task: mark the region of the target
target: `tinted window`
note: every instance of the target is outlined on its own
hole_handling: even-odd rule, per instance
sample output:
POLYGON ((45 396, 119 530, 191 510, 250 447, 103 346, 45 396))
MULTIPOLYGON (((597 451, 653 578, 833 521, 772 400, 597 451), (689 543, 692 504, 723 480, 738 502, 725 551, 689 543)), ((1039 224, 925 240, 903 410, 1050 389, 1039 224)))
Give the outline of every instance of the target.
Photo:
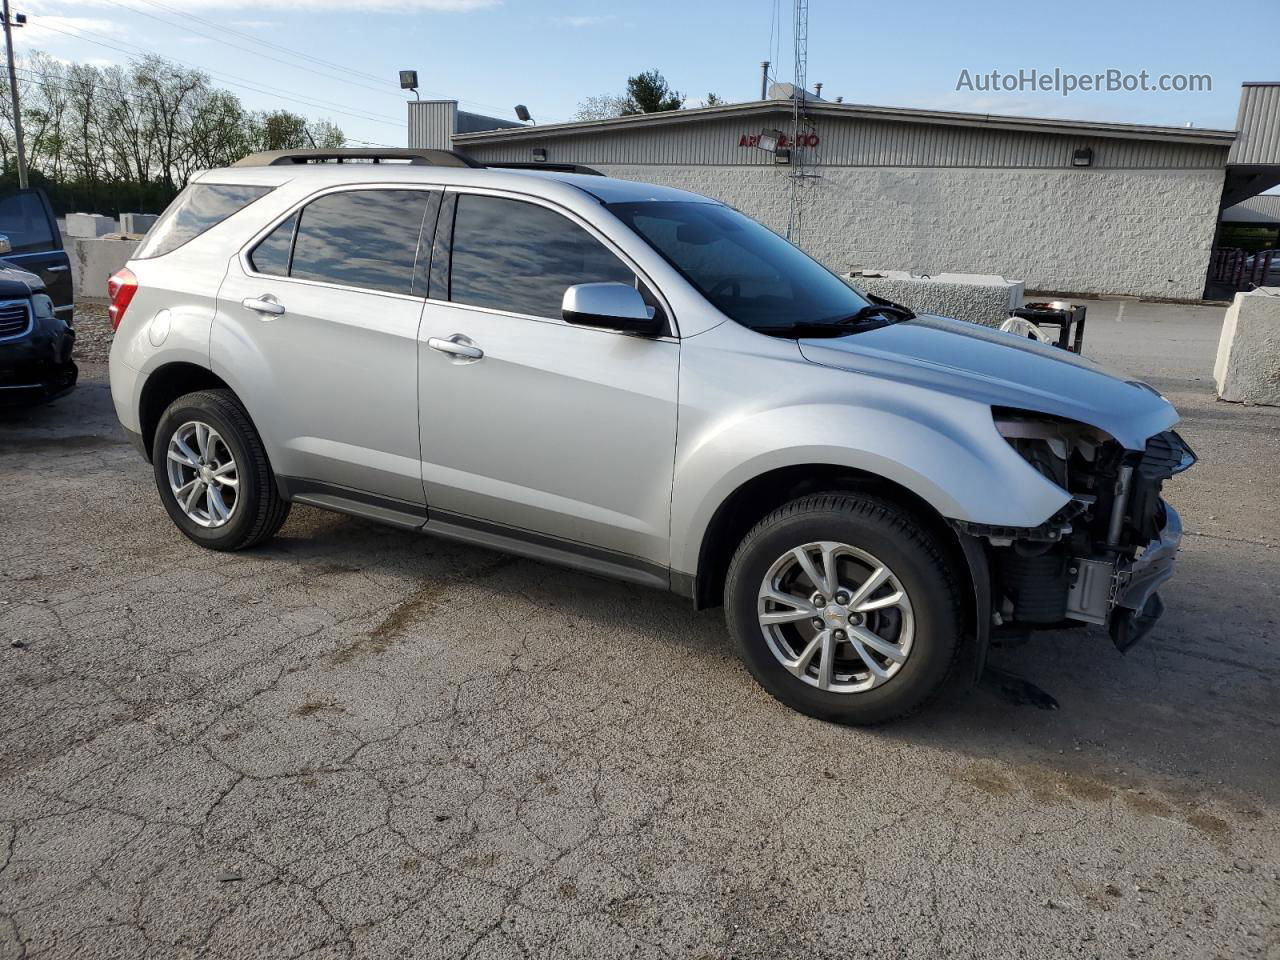
POLYGON ((635 284, 635 274, 584 229, 551 210, 530 203, 489 196, 463 195, 458 198, 453 238, 450 295, 452 301, 541 317, 560 318, 565 288, 578 283, 613 281, 635 284))
POLYGON ((250 260, 256 272, 277 276, 288 276, 289 258, 293 242, 294 230, 298 214, 294 214, 281 223, 265 238, 260 242, 250 255, 250 260))
POLYGON ((609 209, 632 228, 683 275, 720 311, 742 324, 759 328, 795 324, 835 324, 866 306, 869 302, 841 279, 776 233, 733 209, 717 204, 679 201, 610 204, 609 209))
POLYGON ((321 281, 359 288, 405 294, 412 291, 414 268, 424 217, 431 194, 426 191, 398 190, 358 190, 332 194, 319 198, 303 209, 297 232, 290 275, 295 278, 321 281))
POLYGON ((13 253, 52 249, 55 245, 44 205, 39 196, 32 192, 22 191, 0 198, 0 233, 9 238, 13 253))
POLYGON ((193 184, 184 189, 150 230, 133 256, 137 259, 159 257, 180 247, 271 191, 272 187, 260 186, 213 184, 193 184))

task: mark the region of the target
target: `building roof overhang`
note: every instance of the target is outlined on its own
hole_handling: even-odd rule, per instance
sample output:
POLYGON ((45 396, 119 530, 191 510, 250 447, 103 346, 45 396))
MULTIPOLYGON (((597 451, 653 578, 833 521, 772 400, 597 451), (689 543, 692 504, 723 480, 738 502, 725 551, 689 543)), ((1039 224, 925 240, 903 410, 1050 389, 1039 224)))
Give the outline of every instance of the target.
MULTIPOLYGON (((807 101, 804 106, 806 114, 814 118, 887 121, 914 124, 957 126, 1005 131, 1129 139, 1229 147, 1236 138, 1236 131, 1228 130, 968 113, 843 103, 807 101)), ((692 124, 716 119, 762 117, 792 114, 793 106, 789 100, 765 100, 594 120, 490 130, 456 135, 453 140, 460 145, 536 140, 692 124)))

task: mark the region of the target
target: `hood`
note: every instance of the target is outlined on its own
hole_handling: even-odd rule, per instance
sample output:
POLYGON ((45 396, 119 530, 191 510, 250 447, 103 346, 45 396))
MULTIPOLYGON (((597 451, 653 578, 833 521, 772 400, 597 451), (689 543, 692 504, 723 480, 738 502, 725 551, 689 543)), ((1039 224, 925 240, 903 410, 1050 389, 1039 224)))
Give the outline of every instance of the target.
POLYGON ((1142 449, 1149 437, 1173 426, 1179 418, 1175 409, 1155 389, 1062 349, 965 321, 926 315, 877 329, 833 339, 803 339, 798 343, 805 359, 818 364, 917 385, 943 394, 958 395, 991 405, 1017 408, 1069 418, 1104 430, 1128 449, 1142 449))
POLYGON ((0 299, 15 299, 28 297, 35 293, 44 292, 46 288, 40 277, 9 262, 0 258, 0 299))

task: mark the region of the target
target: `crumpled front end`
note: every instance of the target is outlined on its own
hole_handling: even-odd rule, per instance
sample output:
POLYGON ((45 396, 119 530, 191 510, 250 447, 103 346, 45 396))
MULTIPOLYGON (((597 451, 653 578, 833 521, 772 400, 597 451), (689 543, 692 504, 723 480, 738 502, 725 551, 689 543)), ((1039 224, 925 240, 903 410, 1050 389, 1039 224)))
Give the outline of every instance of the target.
POLYGON ((1143 450, 1127 450, 1100 430, 1076 422, 1010 410, 995 410, 997 428, 1031 466, 1071 494, 1072 499, 1063 509, 1036 528, 1001 528, 960 522, 956 528, 985 542, 992 573, 992 616, 997 635, 1086 624, 1107 625, 1115 645, 1123 651, 1149 633, 1164 608, 1157 591, 1173 574, 1182 531, 1179 514, 1162 499, 1163 483, 1197 462, 1194 453, 1174 430, 1151 436, 1143 450))

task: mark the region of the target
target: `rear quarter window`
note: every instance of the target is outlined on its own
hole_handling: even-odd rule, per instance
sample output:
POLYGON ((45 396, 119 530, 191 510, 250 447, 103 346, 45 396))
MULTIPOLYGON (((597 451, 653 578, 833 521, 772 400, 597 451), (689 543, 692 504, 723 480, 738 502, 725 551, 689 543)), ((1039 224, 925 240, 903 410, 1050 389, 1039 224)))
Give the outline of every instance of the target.
POLYGON ((273 187, 266 186, 223 184, 191 184, 170 205, 162 216, 151 229, 134 255, 135 260, 159 257, 175 250, 271 191, 273 187))

